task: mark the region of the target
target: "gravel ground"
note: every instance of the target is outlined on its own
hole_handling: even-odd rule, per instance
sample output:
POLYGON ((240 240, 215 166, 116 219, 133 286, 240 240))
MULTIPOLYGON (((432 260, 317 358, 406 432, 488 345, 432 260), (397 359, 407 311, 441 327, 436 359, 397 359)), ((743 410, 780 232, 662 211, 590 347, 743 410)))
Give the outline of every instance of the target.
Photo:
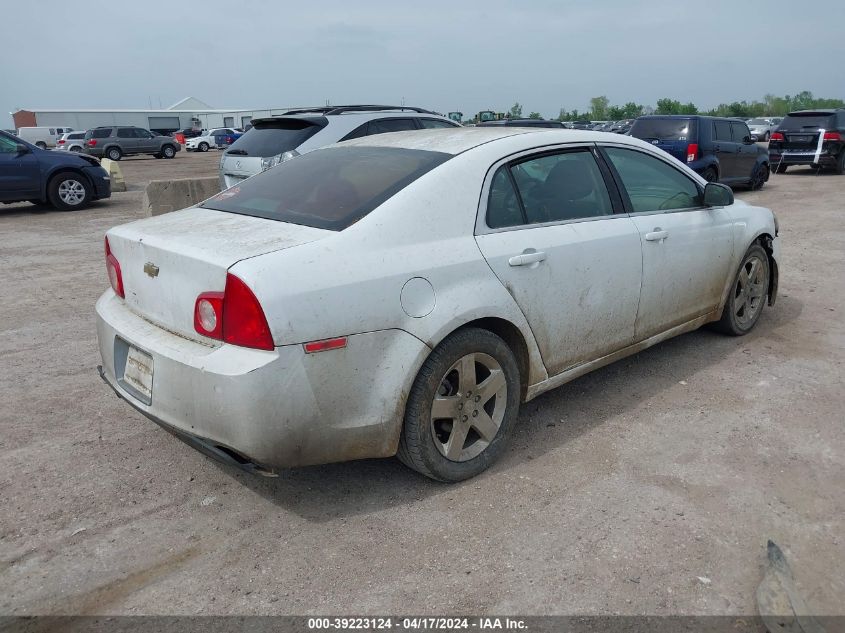
POLYGON ((731 339, 706 330, 684 335, 580 379, 524 405, 511 449, 491 471, 460 485, 442 485, 426 480, 390 459, 300 469, 269 481, 211 462, 122 403, 99 379, 93 305, 107 284, 101 242, 107 228, 139 217, 142 187, 149 179, 214 174, 219 154, 180 154, 173 160, 127 159, 120 163, 130 189, 80 212, 62 213, 25 204, 0 207, 0 262, 4 269, 0 318, 0 614, 309 614, 314 613, 755 614, 754 592, 762 576, 767 538, 780 543, 793 567, 798 588, 814 613, 842 614, 845 591, 845 440, 842 432, 845 287, 844 178, 797 169, 771 179, 761 192, 738 192, 739 198, 774 209, 780 218, 783 247, 780 299, 748 337, 731 339))

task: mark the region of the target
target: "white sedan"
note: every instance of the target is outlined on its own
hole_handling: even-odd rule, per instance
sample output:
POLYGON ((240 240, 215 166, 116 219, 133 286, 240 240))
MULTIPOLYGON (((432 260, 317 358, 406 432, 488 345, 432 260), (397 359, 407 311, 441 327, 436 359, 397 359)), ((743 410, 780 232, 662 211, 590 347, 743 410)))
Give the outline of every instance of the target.
POLYGON ((186 139, 185 144, 186 151, 194 151, 207 152, 209 149, 217 147, 215 140, 215 135, 233 135, 236 133, 230 128, 217 128, 209 130, 203 130, 203 133, 199 136, 186 139))
POLYGON ((103 378, 132 406, 202 451, 257 473, 274 474, 284 467, 396 455, 410 467, 437 480, 458 481, 481 473, 501 454, 522 403, 599 367, 710 322, 730 335, 750 332, 777 294, 779 241, 773 212, 734 200, 727 186, 707 182, 664 152, 635 138, 589 131, 506 128, 461 128, 378 135, 338 144, 289 160, 192 208, 119 226, 107 232, 105 248, 110 287, 95 305, 103 378))

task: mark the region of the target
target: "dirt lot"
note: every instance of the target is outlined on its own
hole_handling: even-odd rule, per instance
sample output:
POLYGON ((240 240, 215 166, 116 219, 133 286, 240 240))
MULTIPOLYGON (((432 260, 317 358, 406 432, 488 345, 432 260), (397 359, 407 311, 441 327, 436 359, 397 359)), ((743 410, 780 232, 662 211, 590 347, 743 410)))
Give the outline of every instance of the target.
POLYGON ((171 161, 140 158, 120 162, 130 189, 81 212, 61 213, 25 204, 0 208, 0 261, 4 269, 0 313, 0 614, 219 614, 296 613, 746 614, 755 613, 754 593, 762 573, 767 538, 779 542, 793 565, 799 589, 815 613, 842 613, 845 590, 845 456, 843 366, 845 295, 845 176, 815 175, 802 168, 772 178, 761 192, 740 192, 738 197, 773 208, 780 218, 783 249, 780 298, 749 337, 729 338, 705 331, 688 334, 580 379, 524 406, 511 450, 489 473, 459 485, 440 485, 420 477, 391 459, 299 469, 272 480, 253 477, 213 462, 167 434, 119 400, 98 377, 93 304, 107 285, 101 243, 106 228, 138 218, 143 184, 153 178, 214 174, 219 154, 181 154, 171 161))

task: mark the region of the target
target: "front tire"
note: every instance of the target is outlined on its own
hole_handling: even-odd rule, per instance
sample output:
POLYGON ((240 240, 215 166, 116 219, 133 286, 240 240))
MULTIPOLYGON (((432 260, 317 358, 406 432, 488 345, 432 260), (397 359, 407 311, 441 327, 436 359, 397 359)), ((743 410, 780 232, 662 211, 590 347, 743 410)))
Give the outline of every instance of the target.
POLYGON ((161 150, 161 155, 166 159, 173 159, 176 153, 175 149, 170 145, 165 145, 161 150))
POLYGON ((768 179, 769 173, 769 167, 765 164, 761 164, 756 167, 749 183, 752 190, 760 190, 768 179))
POLYGON ((770 276, 770 266, 767 252, 759 245, 755 243, 749 248, 744 257, 732 285, 728 299, 725 304, 721 318, 715 325, 718 330, 726 334, 737 336, 745 335, 754 328, 763 310, 768 292, 770 276))
POLYGON ((456 482, 476 476, 494 463, 503 450, 512 427, 517 419, 520 400, 520 375, 514 353, 502 339, 488 330, 476 328, 467 328, 450 335, 432 352, 419 371, 408 397, 403 427, 397 456, 404 464, 426 476, 443 482, 456 482))
POLYGON ((55 208, 61 210, 72 210, 84 208, 91 200, 91 187, 84 176, 73 172, 61 172, 50 181, 48 188, 48 199, 55 208))
POLYGON ((121 160, 122 156, 122 152, 118 147, 113 147, 108 149, 106 153, 107 158, 113 161, 117 161, 121 160))
POLYGON ((205 142, 201 142, 198 147, 198 149, 202 152, 208 152, 209 150, 209 144, 205 142))

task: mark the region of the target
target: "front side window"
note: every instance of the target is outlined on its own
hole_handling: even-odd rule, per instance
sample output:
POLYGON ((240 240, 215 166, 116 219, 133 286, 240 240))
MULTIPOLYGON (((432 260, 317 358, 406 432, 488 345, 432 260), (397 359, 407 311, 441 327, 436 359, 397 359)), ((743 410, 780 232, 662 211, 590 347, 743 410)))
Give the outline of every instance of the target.
POLYGON ((733 141, 742 143, 746 137, 750 136, 750 131, 748 127, 745 123, 741 122, 732 122, 731 125, 733 133, 733 141))
POLYGON ((612 147, 606 147, 605 151, 619 175, 630 200, 633 212, 654 212, 699 207, 703 205, 702 192, 694 181, 673 167, 654 157, 639 151, 612 147))
POLYGON ((368 135, 410 130, 416 130, 417 128, 413 119, 395 118, 375 120, 370 122, 368 130, 368 135))
POLYGON ((307 153, 254 176, 204 202, 201 207, 337 231, 343 230, 369 213, 424 174, 451 158, 450 154, 401 148, 353 146, 328 148, 307 153))
POLYGON ((420 123, 424 129, 451 128, 457 127, 453 124, 445 121, 434 119, 430 119, 422 118, 418 119, 420 123))
POLYGON ((491 228, 573 220, 609 215, 613 213, 612 205, 599 168, 591 152, 585 149, 536 157, 501 167, 494 176, 488 202, 487 222, 491 228))
POLYGON ((17 143, 4 135, 0 135, 0 153, 17 153, 17 143))
POLYGON ((135 134, 136 138, 147 139, 152 137, 152 135, 149 131, 139 128, 135 128, 135 134))

